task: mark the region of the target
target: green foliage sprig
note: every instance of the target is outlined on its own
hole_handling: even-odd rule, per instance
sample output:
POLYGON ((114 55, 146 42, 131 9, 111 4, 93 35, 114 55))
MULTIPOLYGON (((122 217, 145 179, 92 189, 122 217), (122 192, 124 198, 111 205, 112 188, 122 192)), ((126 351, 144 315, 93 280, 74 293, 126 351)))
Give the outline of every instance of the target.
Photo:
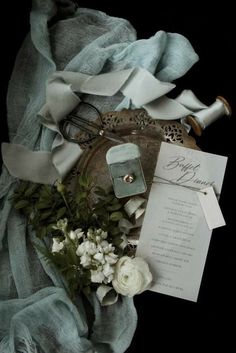
POLYGON ((38 184, 24 181, 20 182, 19 187, 15 190, 12 200, 15 209, 19 210, 22 214, 26 216, 28 223, 36 231, 36 236, 40 238, 49 237, 62 240, 67 242, 63 251, 53 252, 49 249, 42 248, 38 248, 48 261, 52 262, 59 270, 67 281, 70 294, 73 298, 77 290, 82 290, 87 293, 95 288, 96 290, 96 285, 90 281, 91 274, 90 270, 80 265, 80 260, 76 253, 79 242, 75 239, 65 238, 65 234, 76 229, 81 228, 85 234, 90 229, 101 229, 107 233, 107 241, 115 246, 117 255, 121 251, 119 246, 122 242, 122 233, 118 225, 120 220, 127 217, 122 204, 115 196, 113 190, 105 191, 103 188, 95 186, 88 176, 80 175, 73 191, 69 190, 65 184, 58 182, 53 186, 38 184), (58 227, 58 223, 62 222, 66 219, 66 232, 58 227))
POLYGON ((99 300, 102 305, 110 305, 116 302, 118 294, 132 296, 139 293, 148 288, 153 278, 146 262, 140 258, 133 258, 126 235, 121 231, 130 220, 125 211, 125 206, 115 196, 113 190, 107 191, 100 187, 95 186, 92 180, 86 176, 82 175, 77 178, 76 184, 71 190, 69 186, 58 181, 54 186, 50 186, 22 181, 12 197, 13 206, 27 217, 28 223, 35 231, 39 238, 49 237, 49 241, 45 242, 46 247, 35 245, 48 262, 53 263, 62 274, 67 282, 69 293, 73 299, 80 290, 86 294, 94 290, 99 300), (126 217, 126 221, 120 223, 126 217))
POLYGON ((45 185, 22 181, 16 190, 12 198, 15 209, 19 210, 27 217, 29 225, 31 225, 36 232, 37 237, 42 238, 47 235, 54 237, 60 236, 60 230, 54 228, 58 220, 63 218, 67 218, 70 229, 82 228, 85 231, 92 227, 100 228, 108 232, 110 237, 112 237, 114 244, 120 243, 120 233, 118 225, 119 221, 123 218, 128 218, 122 204, 115 196, 113 190, 105 191, 103 188, 95 186, 89 177, 82 175, 78 177, 78 181, 73 192, 68 190, 67 186, 59 182, 52 186, 45 185), (93 198, 96 194, 96 199, 93 198))

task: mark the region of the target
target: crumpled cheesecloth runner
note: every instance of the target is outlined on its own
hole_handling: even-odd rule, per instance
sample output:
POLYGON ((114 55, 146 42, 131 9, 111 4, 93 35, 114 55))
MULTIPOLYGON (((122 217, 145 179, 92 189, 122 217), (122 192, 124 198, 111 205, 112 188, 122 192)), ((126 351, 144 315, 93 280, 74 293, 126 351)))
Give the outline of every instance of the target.
MULTIPOLYGON (((55 135, 52 131, 42 126, 37 114, 45 102, 45 88, 48 77, 57 70, 66 70, 94 75, 140 66, 148 70, 159 79, 169 82, 185 74, 198 58, 187 39, 180 35, 167 33, 160 31, 148 40, 136 40, 136 31, 125 19, 110 17, 99 11, 75 7, 73 1, 34 0, 31 14, 31 32, 26 38, 18 55, 10 82, 7 100, 8 110, 8 121, 10 141, 27 147, 32 150, 50 150, 55 135), (66 10, 64 19, 56 21, 58 10, 62 16, 64 8, 66 10)), ((132 299, 123 297, 115 304, 108 307, 101 307, 95 295, 88 298, 94 315, 89 316, 84 300, 79 296, 74 304, 67 295, 66 286, 61 276, 52 265, 48 264, 33 247, 32 242, 38 242, 32 230, 27 227, 26 220, 13 209, 9 199, 17 184, 17 180, 8 174, 7 170, 3 167, 0 184, 0 353, 36 353, 124 352, 130 344, 136 327, 137 319, 136 311, 132 299)), ((118 94, 110 98, 93 96, 86 97, 86 101, 90 101, 103 112, 125 106, 125 99, 118 94)))

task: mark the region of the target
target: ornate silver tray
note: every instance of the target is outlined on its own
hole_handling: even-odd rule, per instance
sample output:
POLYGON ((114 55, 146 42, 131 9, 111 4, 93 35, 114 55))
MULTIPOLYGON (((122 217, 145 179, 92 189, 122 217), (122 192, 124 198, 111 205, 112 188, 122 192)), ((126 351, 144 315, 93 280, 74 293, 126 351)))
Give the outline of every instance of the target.
MULTIPOLYGON (((142 109, 130 110, 125 109, 119 112, 107 112, 102 116, 103 128, 114 132, 120 135, 127 142, 131 142, 138 145, 141 153, 141 162, 148 188, 146 194, 142 197, 147 198, 150 188, 161 143, 163 141, 176 144, 195 149, 199 149, 193 137, 189 136, 183 126, 179 123, 175 121, 155 120, 149 117, 146 111, 142 109)), ((109 148, 115 145, 116 142, 100 137, 98 139, 81 145, 84 151, 77 164, 68 177, 67 181, 72 191, 77 177, 81 173, 91 176, 96 184, 106 189, 111 186, 111 182, 106 161, 106 154, 109 148)), ((78 134, 78 139, 81 137, 78 134)))

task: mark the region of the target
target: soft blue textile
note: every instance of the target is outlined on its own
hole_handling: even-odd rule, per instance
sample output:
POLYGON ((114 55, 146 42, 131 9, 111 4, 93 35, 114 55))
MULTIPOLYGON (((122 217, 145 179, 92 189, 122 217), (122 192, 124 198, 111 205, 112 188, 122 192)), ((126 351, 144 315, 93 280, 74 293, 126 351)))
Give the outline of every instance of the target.
MULTIPOLYGON (((23 144, 31 149, 50 150, 54 136, 52 132, 42 127, 37 115, 45 100, 45 81, 56 70, 80 71, 91 75, 138 66, 144 67, 164 81, 171 81, 183 75, 198 59, 190 44, 183 36, 160 31, 150 39, 136 41, 135 31, 126 20, 110 17, 101 12, 87 9, 79 9, 72 15, 74 8, 71 0, 63 0, 67 7, 61 7, 71 16, 55 24, 48 30, 47 21, 54 16, 58 10, 56 4, 61 2, 34 0, 31 15, 31 33, 27 37, 18 55, 9 87, 7 100, 9 133, 11 142, 23 144)), ((125 351, 129 345, 136 327, 136 313, 132 299, 123 298, 116 304, 107 308, 102 308, 94 295, 89 299, 95 314, 95 321, 89 331, 84 305, 81 298, 77 298, 76 307, 66 295, 66 285, 58 272, 50 265, 45 262, 32 246, 32 239, 37 242, 32 231, 27 228, 26 221, 12 208, 8 199, 17 184, 4 167, 0 182, 0 353, 26 352, 31 353, 67 353, 91 352, 106 353, 111 352, 120 353, 125 351)), ((130 105, 118 95, 112 98, 96 97, 85 97, 103 111, 120 108, 130 105)))

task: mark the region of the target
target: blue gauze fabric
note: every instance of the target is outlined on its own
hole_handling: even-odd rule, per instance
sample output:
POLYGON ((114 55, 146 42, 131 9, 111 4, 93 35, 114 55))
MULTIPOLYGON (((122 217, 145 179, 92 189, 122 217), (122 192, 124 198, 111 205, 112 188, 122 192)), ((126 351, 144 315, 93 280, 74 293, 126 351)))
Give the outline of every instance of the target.
MULTIPOLYGON (((26 38, 19 52, 9 86, 7 101, 9 134, 11 142, 22 144, 33 150, 50 150, 54 136, 52 132, 41 126, 37 113, 45 102, 45 83, 49 76, 57 70, 79 71, 91 75, 139 66, 147 69, 159 79, 165 81, 171 81, 185 74, 198 58, 187 39, 180 35, 160 31, 148 40, 136 40, 136 32, 127 20, 111 17, 99 11, 80 8, 75 10, 72 1, 66 0, 58 2, 51 0, 46 1, 34 0, 31 14, 31 32, 26 38), (48 22, 59 11, 63 15, 62 9, 66 10, 66 18, 55 23, 48 28, 48 22), (60 10, 58 3, 64 5, 60 10)), ((12 208, 9 199, 18 183, 4 168, 0 180, 0 353, 26 352, 31 353, 67 353, 91 352, 106 353, 111 352, 120 353, 125 351, 130 344, 136 327, 137 316, 132 299, 122 298, 115 304, 109 307, 101 307, 95 295, 88 298, 93 309, 95 320, 88 320, 86 306, 80 296, 74 304, 67 295, 66 286, 61 276, 52 265, 48 264, 34 248, 32 241, 42 243, 35 236, 33 231, 27 227, 26 220, 12 208)), ((121 109, 129 104, 120 94, 110 98, 91 96, 86 98, 103 112, 114 109, 121 109)))

